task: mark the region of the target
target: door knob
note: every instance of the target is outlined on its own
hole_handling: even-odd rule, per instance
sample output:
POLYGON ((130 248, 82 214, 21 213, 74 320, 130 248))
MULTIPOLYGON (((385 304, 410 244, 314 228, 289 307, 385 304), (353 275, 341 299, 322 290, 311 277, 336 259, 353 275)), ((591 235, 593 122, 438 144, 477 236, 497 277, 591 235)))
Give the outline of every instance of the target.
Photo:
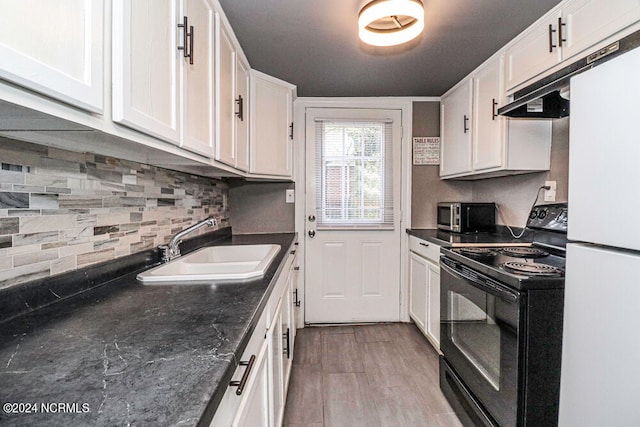
POLYGON ((311 238, 315 237, 316 233, 315 230, 309 230, 308 234, 310 238, 311 238))
POLYGON ((309 222, 315 222, 316 218, 315 215, 309 215, 308 218, 309 222))

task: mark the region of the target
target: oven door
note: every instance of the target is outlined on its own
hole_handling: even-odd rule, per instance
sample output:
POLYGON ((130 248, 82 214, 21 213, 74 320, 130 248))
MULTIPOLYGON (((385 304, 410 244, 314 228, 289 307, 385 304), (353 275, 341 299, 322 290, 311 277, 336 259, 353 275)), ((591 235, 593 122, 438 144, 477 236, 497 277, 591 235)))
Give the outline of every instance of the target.
POLYGON ((445 359, 473 395, 470 399, 475 399, 491 416, 500 426, 517 426, 519 341, 520 321, 520 313, 523 309, 524 295, 474 271, 449 258, 441 257, 441 349, 445 359))

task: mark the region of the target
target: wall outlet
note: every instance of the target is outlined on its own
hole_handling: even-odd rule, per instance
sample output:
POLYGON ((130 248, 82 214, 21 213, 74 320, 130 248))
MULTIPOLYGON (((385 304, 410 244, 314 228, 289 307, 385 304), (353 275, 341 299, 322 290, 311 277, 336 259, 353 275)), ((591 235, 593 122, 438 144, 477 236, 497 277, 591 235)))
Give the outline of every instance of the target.
POLYGON ((545 186, 548 186, 552 188, 549 190, 545 190, 544 197, 544 201, 547 202, 552 202, 556 201, 556 181, 545 181, 545 186))
POLYGON ((294 189, 287 189, 286 192, 286 203, 294 203, 295 201, 295 193, 294 189))

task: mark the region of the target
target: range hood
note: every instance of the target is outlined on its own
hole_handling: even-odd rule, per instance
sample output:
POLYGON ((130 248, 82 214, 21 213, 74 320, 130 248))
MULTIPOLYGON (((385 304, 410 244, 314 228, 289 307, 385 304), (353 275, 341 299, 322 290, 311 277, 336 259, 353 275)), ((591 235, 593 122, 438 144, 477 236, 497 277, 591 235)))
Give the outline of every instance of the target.
POLYGON ((637 31, 565 67, 514 93, 512 102, 498 109, 498 115, 516 118, 560 118, 568 116, 570 108, 569 95, 569 85, 571 77, 590 69, 614 57, 640 46, 640 31, 637 31))

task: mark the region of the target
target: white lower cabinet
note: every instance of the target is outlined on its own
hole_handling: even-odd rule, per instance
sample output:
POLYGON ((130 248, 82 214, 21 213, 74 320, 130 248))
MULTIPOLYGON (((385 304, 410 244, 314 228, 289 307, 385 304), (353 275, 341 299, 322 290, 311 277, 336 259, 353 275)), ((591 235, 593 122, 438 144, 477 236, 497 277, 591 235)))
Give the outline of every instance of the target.
POLYGON ((252 381, 247 387, 246 398, 242 400, 235 417, 231 424, 233 426, 245 426, 250 427, 269 426, 269 375, 267 353, 268 355, 268 346, 263 345, 260 350, 254 362, 253 368, 255 372, 251 379, 252 381))
POLYGON ((283 345, 282 314, 282 300, 280 300, 271 326, 267 334, 267 339, 269 347, 269 373, 271 385, 271 406, 273 410, 273 425, 278 426, 282 424, 282 419, 284 411, 285 398, 284 397, 284 385, 283 364, 282 355, 284 351, 283 345))
POLYGON ((242 356, 236 370, 211 423, 210 427, 273 427, 282 425, 293 354, 293 342, 295 335, 290 331, 294 327, 292 321, 294 314, 292 287, 294 276, 295 250, 289 256, 271 295, 242 356))
POLYGON ((409 272, 409 293, 410 297, 409 308, 409 314, 419 328, 437 350, 439 350, 440 332, 440 273, 439 260, 440 246, 415 237, 410 235, 409 272))

